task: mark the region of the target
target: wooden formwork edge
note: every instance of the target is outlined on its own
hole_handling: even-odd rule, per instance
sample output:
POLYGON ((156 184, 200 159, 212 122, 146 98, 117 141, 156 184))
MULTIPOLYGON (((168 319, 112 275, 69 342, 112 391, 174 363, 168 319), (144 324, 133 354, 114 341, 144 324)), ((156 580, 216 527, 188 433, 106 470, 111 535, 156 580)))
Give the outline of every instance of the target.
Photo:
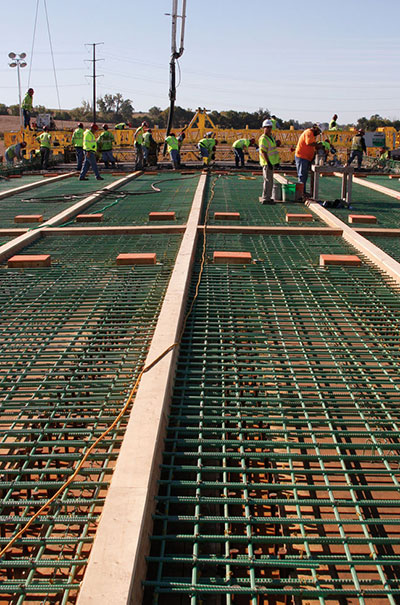
POLYGON ((68 173, 60 175, 46 179, 37 181, 33 183, 26 184, 19 187, 7 190, 0 193, 0 200, 11 196, 17 194, 23 193, 24 191, 28 191, 32 189, 47 185, 73 176, 77 172, 68 172, 68 173))

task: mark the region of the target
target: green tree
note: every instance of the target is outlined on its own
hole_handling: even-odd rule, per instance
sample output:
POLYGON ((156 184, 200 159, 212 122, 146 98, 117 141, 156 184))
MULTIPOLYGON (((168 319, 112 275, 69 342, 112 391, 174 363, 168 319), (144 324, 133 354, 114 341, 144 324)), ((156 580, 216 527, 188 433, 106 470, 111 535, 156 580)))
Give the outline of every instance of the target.
POLYGON ((6 104, 0 103, 0 115, 8 115, 8 109, 6 104))

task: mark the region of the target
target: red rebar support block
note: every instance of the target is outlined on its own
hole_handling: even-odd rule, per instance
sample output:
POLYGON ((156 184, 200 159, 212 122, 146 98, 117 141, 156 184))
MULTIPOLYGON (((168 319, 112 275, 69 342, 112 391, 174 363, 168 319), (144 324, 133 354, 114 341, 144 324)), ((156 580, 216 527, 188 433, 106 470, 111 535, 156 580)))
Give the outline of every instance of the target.
POLYGON ((149 215, 149 219, 150 221, 169 220, 174 220, 175 218, 175 212, 150 212, 149 215))
POLYGON ((350 214, 348 217, 348 222, 351 223, 377 223, 377 219, 376 216, 372 215, 360 215, 350 214))
POLYGON ((214 215, 214 219, 219 220, 240 220, 240 213, 238 212, 215 212, 214 215))
POLYGON ((291 222, 306 221, 313 221, 313 216, 312 214, 304 213, 300 213, 296 214, 292 213, 287 213, 286 216, 286 221, 287 223, 291 222))
POLYGON ((8 175, 8 177, 6 178, 11 179, 22 178, 22 175, 18 174, 16 175, 8 175))
POLYGON ((158 176, 159 173, 156 171, 144 171, 143 175, 153 175, 158 176))
POLYGON ((400 179, 400 174, 391 174, 393 175, 389 175, 389 179, 400 179))
POLYGON ((102 212, 97 214, 80 214, 76 216, 76 221, 79 222, 100 222, 103 220, 103 216, 102 212))
POLYGON ((196 174, 196 172, 192 170, 184 170, 186 171, 181 171, 181 174, 184 175, 191 175, 196 174))
POLYGON ((343 255, 325 254, 321 254, 320 257, 320 263, 319 261, 320 266, 336 265, 349 266, 361 266, 361 260, 358 256, 354 255, 343 255))
POLYGON ((46 173, 42 175, 45 178, 53 177, 57 176, 60 176, 61 173, 46 173))
POLYGON ((16 215, 14 218, 14 222, 17 223, 27 223, 42 222, 43 220, 43 215, 16 215))
POLYGON ((15 255, 8 260, 8 267, 17 268, 26 268, 47 267, 51 266, 51 255, 15 255))
POLYGON ((116 259, 116 265, 149 265, 156 264, 156 253, 120 253, 116 259))
POLYGON ((235 252, 219 251, 215 251, 213 254, 214 263, 220 264, 224 263, 241 264, 247 264, 252 262, 252 257, 250 252, 235 252))

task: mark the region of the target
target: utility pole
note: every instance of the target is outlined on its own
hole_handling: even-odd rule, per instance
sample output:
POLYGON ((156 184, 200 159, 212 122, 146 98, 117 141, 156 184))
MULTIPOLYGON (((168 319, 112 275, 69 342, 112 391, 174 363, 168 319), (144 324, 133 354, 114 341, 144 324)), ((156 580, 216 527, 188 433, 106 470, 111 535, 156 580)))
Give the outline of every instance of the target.
POLYGON ((96 46, 105 43, 101 42, 99 43, 95 43, 85 44, 85 46, 92 46, 92 60, 86 60, 92 62, 93 66, 92 69, 92 76, 87 76, 93 78, 93 123, 96 123, 96 78, 99 77, 96 73, 96 62, 105 59, 96 59, 96 46))

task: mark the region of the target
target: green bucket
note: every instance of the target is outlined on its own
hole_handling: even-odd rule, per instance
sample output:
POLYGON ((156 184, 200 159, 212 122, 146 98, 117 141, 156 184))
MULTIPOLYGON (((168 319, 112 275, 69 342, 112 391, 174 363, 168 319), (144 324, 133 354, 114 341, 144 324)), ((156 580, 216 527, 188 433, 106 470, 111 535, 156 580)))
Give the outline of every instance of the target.
POLYGON ((296 184, 283 184, 282 187, 282 195, 283 201, 295 201, 296 195, 296 184))

